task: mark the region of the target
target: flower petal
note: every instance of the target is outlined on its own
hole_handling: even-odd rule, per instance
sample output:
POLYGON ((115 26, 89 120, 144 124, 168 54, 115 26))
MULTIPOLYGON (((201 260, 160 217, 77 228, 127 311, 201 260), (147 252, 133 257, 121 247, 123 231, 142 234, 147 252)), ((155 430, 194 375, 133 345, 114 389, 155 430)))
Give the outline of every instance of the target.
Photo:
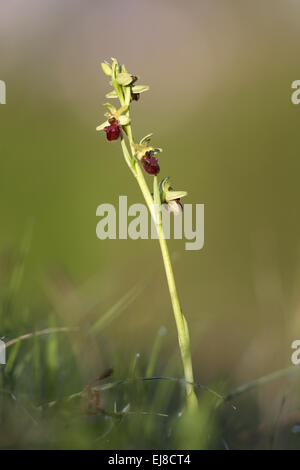
POLYGON ((119 123, 123 126, 125 126, 129 124, 130 123, 130 119, 129 116, 125 115, 121 115, 119 118, 119 123))
POLYGON ((176 200, 181 198, 187 196, 188 193, 185 191, 174 191, 170 190, 172 191, 167 191, 166 194, 165 198, 166 202, 168 202, 176 200))
POLYGON ((106 121, 100 125, 95 129, 98 131, 103 130, 105 127, 110 125, 108 121, 108 120, 106 121))
POLYGON ((103 71, 105 75, 110 76, 112 75, 112 69, 109 63, 105 61, 101 63, 101 66, 103 71))
POLYGON ((141 145, 146 144, 148 145, 150 142, 151 138, 153 135, 153 133, 150 133, 148 134, 140 140, 139 144, 141 145))
POLYGON ((136 85, 132 87, 132 93, 137 94, 139 94, 149 90, 150 87, 149 86, 141 85, 136 85))
POLYGON ((109 103, 104 103, 103 106, 105 106, 110 112, 110 113, 114 114, 117 110, 117 109, 113 104, 109 103))
POLYGON ((122 86, 126 86, 130 85, 133 81, 135 77, 132 75, 126 72, 123 72, 118 74, 116 80, 118 84, 122 86))

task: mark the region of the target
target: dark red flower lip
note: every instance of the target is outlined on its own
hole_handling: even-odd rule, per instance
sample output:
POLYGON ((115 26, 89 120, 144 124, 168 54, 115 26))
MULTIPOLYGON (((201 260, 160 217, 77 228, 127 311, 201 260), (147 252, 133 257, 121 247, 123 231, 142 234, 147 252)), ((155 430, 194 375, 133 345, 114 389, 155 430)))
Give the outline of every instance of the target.
POLYGON ((157 175, 160 171, 160 168, 158 162, 158 158, 153 156, 150 152, 146 152, 141 159, 141 163, 143 167, 143 168, 148 174, 153 176, 157 175))
POLYGON ((113 117, 108 120, 108 121, 110 125, 105 127, 104 130, 106 132, 106 136, 108 141, 114 141, 121 137, 122 133, 122 127, 119 122, 116 118, 113 117))

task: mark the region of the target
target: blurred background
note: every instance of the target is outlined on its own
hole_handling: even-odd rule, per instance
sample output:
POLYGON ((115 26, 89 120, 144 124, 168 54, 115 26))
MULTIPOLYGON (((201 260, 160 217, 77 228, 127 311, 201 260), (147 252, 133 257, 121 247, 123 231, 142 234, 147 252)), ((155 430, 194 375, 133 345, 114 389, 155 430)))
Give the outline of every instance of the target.
MULTIPOLYGON (((173 375, 182 376, 176 331, 158 244, 155 240, 98 240, 96 236, 96 207, 102 203, 118 204, 119 195, 128 195, 129 205, 143 199, 123 160, 118 143, 107 144, 104 134, 94 131, 103 120, 103 103, 110 88, 99 62, 115 57, 151 89, 132 107, 133 131, 137 139, 153 131, 155 144, 165 150, 160 159, 161 177, 170 176, 176 188, 189 191, 185 203, 205 203, 205 245, 201 251, 185 251, 183 241, 169 241, 183 309, 190 325, 195 381, 212 385, 224 393, 237 386, 291 365, 291 342, 300 338, 300 272, 299 169, 298 145, 300 108, 291 103, 291 83, 299 78, 299 34, 300 4, 296 0, 234 1, 207 0, 182 2, 175 0, 135 0, 107 2, 99 0, 11 0, 0 5, 0 79, 7 83, 7 104, 0 106, 0 180, 1 246, 0 269, 1 293, 0 334, 7 341, 24 334, 52 327, 80 328, 79 330, 17 343, 8 372, 3 372, 3 388, 36 400, 36 404, 75 392, 110 366, 118 379, 138 363, 145 368, 161 325, 167 328, 156 366, 158 375, 171 366, 173 375), (87 331, 107 313, 107 318, 91 339, 87 331)), ((227 409, 217 427, 221 437, 213 446, 222 448, 222 438, 234 448, 265 447, 278 415, 284 429, 278 439, 278 447, 299 447, 300 406, 296 373, 245 394, 237 414, 227 409)), ((4 418, 8 431, 0 443, 1 447, 89 446, 89 438, 82 442, 73 436, 51 444, 38 433, 26 442, 17 427, 18 411, 4 418)), ((117 438, 108 445, 130 446, 117 438)), ((130 445, 150 446, 151 438, 130 445)))

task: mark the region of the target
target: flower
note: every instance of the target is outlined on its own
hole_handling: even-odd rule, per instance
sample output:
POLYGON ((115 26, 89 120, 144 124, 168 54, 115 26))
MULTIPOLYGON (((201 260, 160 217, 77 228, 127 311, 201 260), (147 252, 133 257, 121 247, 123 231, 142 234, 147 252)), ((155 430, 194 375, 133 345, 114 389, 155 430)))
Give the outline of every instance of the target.
POLYGON ((187 191, 174 191, 171 186, 169 177, 162 179, 159 186, 162 204, 166 210, 176 215, 181 213, 183 211, 183 207, 181 203, 181 198, 187 195, 187 191))
POLYGON ((109 125, 104 127, 104 131, 106 132, 106 136, 108 141, 113 141, 118 139, 122 134, 122 127, 117 119, 113 117, 108 120, 109 124, 109 125))
POLYGON ((125 126, 131 122, 128 115, 122 113, 126 113, 128 109, 128 106, 124 106, 117 110, 114 105, 108 103, 103 104, 109 109, 109 112, 104 115, 109 119, 103 123, 96 128, 96 130, 102 130, 106 132, 106 136, 108 141, 114 141, 118 139, 122 136, 122 126, 125 126))
POLYGON ((158 158, 153 156, 153 152, 149 151, 147 151, 141 158, 141 163, 143 168, 148 174, 152 175, 156 175, 160 172, 160 168, 158 162, 158 158))
POLYGON ((179 199, 174 200, 167 203, 163 203, 163 206, 168 212, 173 213, 175 214, 173 215, 177 215, 183 212, 183 207, 180 201, 180 197, 179 199))
POLYGON ((116 80, 119 85, 124 86, 132 86, 138 79, 138 77, 125 71, 117 73, 116 80))
POLYGON ((163 152, 161 148, 155 148, 150 145, 150 141, 153 134, 149 134, 140 140, 139 144, 133 144, 137 152, 135 156, 140 161, 143 168, 147 173, 154 176, 158 174, 160 170, 158 159, 155 154, 163 152))
POLYGON ((118 88, 121 88, 123 91, 126 103, 128 104, 132 101, 138 101, 141 93, 149 90, 149 86, 145 85, 136 85, 136 83, 139 78, 138 76, 134 74, 127 71, 124 65, 121 66, 115 58, 112 58, 112 64, 110 64, 106 61, 102 62, 101 65, 104 74, 112 78, 110 83, 115 89, 107 94, 106 93, 106 97, 110 99, 119 97, 118 88))

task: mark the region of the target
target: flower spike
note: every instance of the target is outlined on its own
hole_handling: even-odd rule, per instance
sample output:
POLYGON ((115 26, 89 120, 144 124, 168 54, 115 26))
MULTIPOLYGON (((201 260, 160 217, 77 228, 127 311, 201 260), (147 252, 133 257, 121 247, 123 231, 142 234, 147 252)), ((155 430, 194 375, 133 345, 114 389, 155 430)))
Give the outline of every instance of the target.
POLYGON ((194 389, 194 382, 188 325, 185 317, 181 309, 175 282, 172 266, 162 222, 161 211, 156 214, 156 205, 165 205, 167 210, 176 214, 182 212, 181 198, 188 194, 184 191, 174 191, 171 186, 169 178, 164 178, 158 187, 157 175, 160 171, 157 155, 163 151, 159 148, 153 147, 150 142, 152 134, 147 134, 138 144, 134 141, 130 118, 130 107, 133 102, 138 100, 141 94, 150 88, 145 85, 136 85, 137 76, 128 72, 124 65, 120 65, 116 59, 112 58, 111 64, 105 61, 101 64, 104 74, 110 77, 110 84, 114 89, 105 96, 110 100, 117 98, 122 106, 119 110, 109 102, 105 104, 108 111, 106 115, 107 121, 98 126, 97 130, 104 130, 109 141, 121 139, 121 146, 124 158, 130 170, 136 179, 155 223, 160 244, 176 324, 180 350, 183 363, 188 407, 191 411, 197 412, 197 399, 194 389), (153 194, 151 194, 142 169, 148 174, 153 176, 153 194), (128 139, 129 149, 127 145, 128 139))

